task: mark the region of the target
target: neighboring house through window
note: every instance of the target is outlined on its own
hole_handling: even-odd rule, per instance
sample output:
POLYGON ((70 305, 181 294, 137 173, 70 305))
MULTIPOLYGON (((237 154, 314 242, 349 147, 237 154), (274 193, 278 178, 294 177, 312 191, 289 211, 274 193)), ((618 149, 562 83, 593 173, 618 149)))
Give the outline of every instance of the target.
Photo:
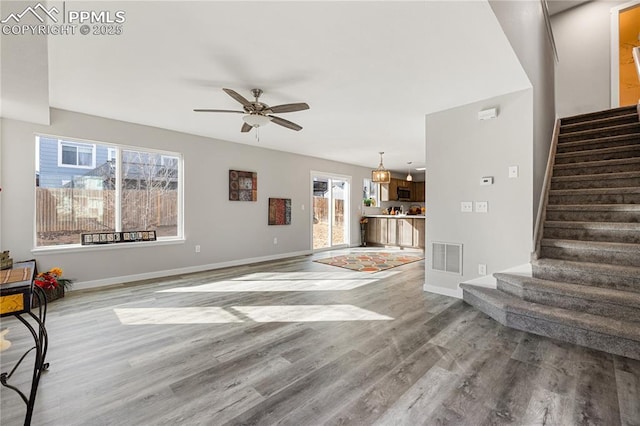
POLYGON ((38 247, 55 245, 80 244, 82 233, 103 232, 156 231, 158 239, 182 236, 182 216, 180 199, 182 191, 181 174, 182 158, 180 153, 154 151, 111 144, 93 143, 43 136, 36 136, 36 230, 35 243, 38 247))

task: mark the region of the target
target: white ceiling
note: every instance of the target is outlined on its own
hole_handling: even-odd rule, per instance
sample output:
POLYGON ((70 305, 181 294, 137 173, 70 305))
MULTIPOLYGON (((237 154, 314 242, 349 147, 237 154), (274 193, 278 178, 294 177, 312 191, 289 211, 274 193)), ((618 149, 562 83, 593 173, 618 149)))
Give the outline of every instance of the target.
MULTIPOLYGON (((146 1, 142 2, 102 2, 100 8, 127 12, 122 36, 50 36, 49 41, 50 106, 236 142, 373 167, 379 162, 378 151, 385 151, 385 167, 404 171, 409 160, 415 166, 425 165, 425 114, 530 87, 528 80, 490 8, 485 1, 402 2, 398 1, 316 2, 305 1, 217 2, 146 1), (272 124, 261 129, 259 143, 254 133, 240 134, 241 116, 234 114, 194 113, 193 108, 238 109, 239 105, 222 91, 223 87, 231 88, 250 99, 250 88, 259 87, 265 91, 261 100, 270 105, 307 101, 311 110, 279 115, 304 127, 300 133, 272 124)), ((96 9, 96 2, 87 2, 84 9, 96 9)))

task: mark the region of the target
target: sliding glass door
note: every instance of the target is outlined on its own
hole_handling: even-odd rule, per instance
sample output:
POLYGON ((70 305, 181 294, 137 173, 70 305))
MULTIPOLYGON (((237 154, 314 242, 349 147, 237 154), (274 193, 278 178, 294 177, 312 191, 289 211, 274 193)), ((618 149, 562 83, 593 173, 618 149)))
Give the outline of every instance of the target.
POLYGON ((349 210, 350 178, 312 173, 313 197, 313 250, 319 250, 349 245, 349 210))

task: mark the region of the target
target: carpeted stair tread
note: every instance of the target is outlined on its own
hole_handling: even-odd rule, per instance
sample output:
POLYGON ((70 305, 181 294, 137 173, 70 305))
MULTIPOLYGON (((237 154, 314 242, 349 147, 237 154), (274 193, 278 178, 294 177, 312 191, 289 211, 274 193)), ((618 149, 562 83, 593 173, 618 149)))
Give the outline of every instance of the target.
POLYGON ((578 122, 591 121, 596 120, 601 118, 612 117, 630 114, 637 111, 635 104, 630 106, 626 106, 610 109, 586 113, 562 118, 561 120, 561 124, 566 125, 572 124, 578 122))
POLYGON ((545 258, 538 258, 531 262, 534 277, 551 280, 561 280, 565 282, 599 287, 640 293, 640 267, 615 265, 611 264, 573 261, 545 258))
POLYGON ((506 326, 532 333, 562 340, 600 350, 640 360, 640 328, 635 322, 614 319, 582 312, 528 302, 496 289, 474 286, 470 284, 461 284, 464 300, 506 326))
POLYGON ((583 150, 588 150, 600 147, 626 146, 640 143, 640 132, 630 134, 602 137, 598 138, 581 140, 572 142, 566 142, 558 143, 558 153, 575 152, 579 152, 583 150))
POLYGON ((606 230, 615 230, 636 232, 640 232, 640 223, 630 222, 595 222, 573 221, 545 221, 544 226, 546 228, 568 228, 575 229, 606 230))
POLYGON ((577 284, 512 274, 497 273, 493 275, 497 281, 498 289, 530 302, 546 304, 566 309, 573 309, 597 315, 639 322, 640 318, 640 293, 577 284))
MULTIPOLYGON (((588 160, 580 160, 586 157, 610 157, 626 155, 635 156, 640 149, 640 144, 634 144, 630 145, 626 145, 604 148, 598 148, 586 150, 568 152, 556 153, 556 164, 566 164, 569 160, 582 161, 590 161, 588 160), (559 159, 561 162, 557 163, 559 159)), ((616 159, 614 158, 608 158, 609 159, 616 159)), ((606 158, 602 158, 604 161, 606 158)))
POLYGON ((630 158, 607 160, 601 160, 587 161, 578 163, 554 164, 554 170, 574 169, 581 168, 593 167, 604 166, 621 165, 634 164, 640 164, 640 157, 630 157, 630 158))
POLYGON ((618 125, 607 127, 603 127, 592 129, 564 133, 560 133, 558 137, 559 143, 564 142, 569 142, 579 140, 591 139, 604 136, 612 136, 625 134, 638 133, 640 130, 640 122, 636 122, 628 124, 618 125))
POLYGON ((556 176, 551 178, 551 185, 550 189, 554 190, 557 189, 606 188, 621 187, 640 187, 640 170, 638 171, 615 172, 609 173, 556 176))
POLYGON ((640 204, 560 204, 556 205, 547 205, 547 211, 571 211, 575 210, 582 211, 602 211, 606 212, 615 211, 619 211, 638 212, 640 215, 640 204))
POLYGON ((640 256, 640 244, 628 243, 607 242, 593 241, 584 241, 560 239, 553 239, 543 238, 540 243, 544 247, 550 247, 565 248, 583 250, 591 250, 615 252, 621 252, 636 253, 640 256))
POLYGON ((623 114, 588 120, 585 120, 573 123, 561 123, 560 134, 565 133, 596 128, 609 127, 613 126, 638 122, 638 114, 634 111, 630 111, 630 112, 623 114))
POLYGON ((592 188, 570 189, 558 189, 549 191, 550 195, 576 195, 599 194, 636 194, 640 193, 640 187, 614 187, 612 188, 592 188))

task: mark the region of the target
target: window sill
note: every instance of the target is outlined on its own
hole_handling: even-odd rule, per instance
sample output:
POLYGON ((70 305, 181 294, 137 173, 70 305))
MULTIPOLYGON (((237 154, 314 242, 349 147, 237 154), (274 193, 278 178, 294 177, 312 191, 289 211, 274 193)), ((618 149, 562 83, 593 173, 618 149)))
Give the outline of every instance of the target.
POLYGON ((66 253, 73 253, 109 250, 149 247, 168 245, 185 244, 185 238, 168 238, 155 241, 150 241, 146 242, 142 241, 138 242, 121 243, 94 245, 86 245, 76 244, 68 245, 50 246, 33 248, 31 251, 32 254, 43 254, 66 253))

